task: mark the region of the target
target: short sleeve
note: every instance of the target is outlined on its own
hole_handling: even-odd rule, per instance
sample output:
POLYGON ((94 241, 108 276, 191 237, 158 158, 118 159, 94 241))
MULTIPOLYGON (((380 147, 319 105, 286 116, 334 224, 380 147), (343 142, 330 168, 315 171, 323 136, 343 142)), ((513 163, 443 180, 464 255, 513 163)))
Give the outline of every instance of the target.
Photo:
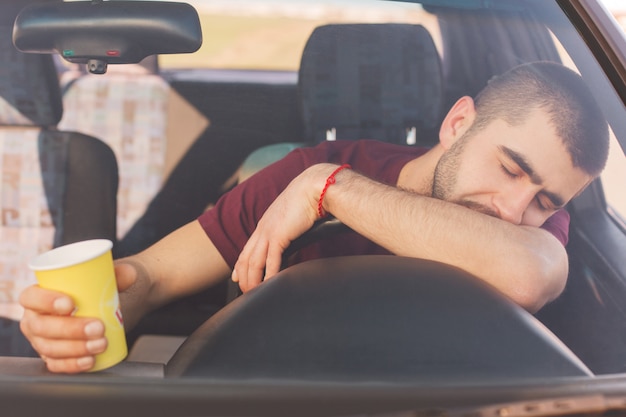
POLYGON ((561 209, 556 212, 550 217, 546 221, 541 227, 543 229, 551 233, 565 246, 567 245, 569 236, 569 231, 570 215, 565 209, 561 209))

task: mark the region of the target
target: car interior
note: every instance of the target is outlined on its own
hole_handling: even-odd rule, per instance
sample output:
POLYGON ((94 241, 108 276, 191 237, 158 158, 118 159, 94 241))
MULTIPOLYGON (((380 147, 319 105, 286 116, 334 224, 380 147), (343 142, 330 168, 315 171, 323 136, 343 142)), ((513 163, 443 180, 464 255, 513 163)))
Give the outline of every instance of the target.
MULTIPOLYGON (((177 228, 195 219, 226 191, 295 148, 328 140, 370 138, 413 146, 431 146, 437 139, 437 128, 447 109, 462 95, 475 95, 492 77, 520 63, 545 60, 564 62, 564 46, 584 76, 595 77, 602 69, 582 51, 582 40, 564 32, 561 15, 536 16, 519 1, 505 2, 514 6, 482 8, 448 2, 422 1, 424 10, 436 18, 438 31, 418 23, 331 22, 315 27, 304 46, 298 71, 191 69, 161 69, 150 48, 120 64, 102 57, 76 58, 74 64, 58 64, 62 58, 42 51, 43 36, 26 23, 13 29, 16 15, 30 2, 12 0, 0 4, 0 143, 2 223, 0 237, 0 357, 28 357, 37 356, 19 332, 18 292, 35 281, 26 267, 28 258, 51 247, 95 237, 112 239, 116 258, 139 252, 177 228)), ((567 207, 572 219, 568 247, 570 274, 564 294, 533 316, 453 269, 418 260, 369 257, 308 263, 288 268, 261 290, 237 297, 237 288, 227 283, 168 305, 148 315, 127 335, 133 361, 161 362, 166 377, 252 378, 259 375, 281 378, 306 374, 310 380, 383 378, 409 380, 419 373, 423 378, 522 376, 587 376, 626 372, 626 227, 608 209, 600 178, 567 207), (349 282, 356 277, 366 284, 355 288, 349 282), (466 314, 451 314, 448 305, 466 314)), ((332 222, 306 235, 304 239, 328 239, 345 229, 332 222)), ((618 112, 607 115, 617 137, 624 132, 618 112)), ((147 19, 160 15, 157 6, 143 10, 147 19)), ((618 101, 614 93, 607 93, 607 107, 618 101)), ((133 33, 121 37, 135 48, 133 33)), ((59 5, 60 1, 48 0, 41 5, 59 5)))

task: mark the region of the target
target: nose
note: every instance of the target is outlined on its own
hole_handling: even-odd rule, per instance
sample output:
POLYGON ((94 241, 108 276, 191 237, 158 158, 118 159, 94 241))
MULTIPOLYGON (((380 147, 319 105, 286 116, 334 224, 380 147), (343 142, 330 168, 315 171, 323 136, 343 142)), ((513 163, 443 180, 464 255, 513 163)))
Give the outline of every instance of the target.
POLYGON ((500 218, 510 223, 517 225, 521 224, 525 213, 532 200, 534 199, 535 194, 534 190, 521 189, 520 187, 513 187, 506 192, 500 193, 495 196, 493 200, 494 206, 500 218))

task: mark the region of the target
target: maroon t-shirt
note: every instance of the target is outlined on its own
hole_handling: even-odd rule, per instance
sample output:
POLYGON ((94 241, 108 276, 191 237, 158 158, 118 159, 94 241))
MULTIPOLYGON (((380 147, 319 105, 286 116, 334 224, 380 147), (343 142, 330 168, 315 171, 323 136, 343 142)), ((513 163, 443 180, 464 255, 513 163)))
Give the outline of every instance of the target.
MULTIPOLYGON (((279 161, 267 167, 245 181, 226 194, 219 200, 214 208, 203 213, 198 219, 206 233, 228 264, 232 269, 245 244, 254 230, 258 221, 269 206, 294 178, 307 168, 315 164, 326 162, 340 164, 349 163, 355 171, 383 183, 395 186, 401 170, 406 163, 424 154, 428 149, 397 145, 371 140, 347 141, 325 142, 315 147, 296 149, 279 161)), ((299 251, 296 258, 292 259, 293 263, 314 259, 338 256, 373 254, 391 254, 387 250, 353 232, 347 232, 313 243, 299 251)), ((569 215, 565 210, 559 210, 546 221, 542 228, 550 232, 565 245, 568 239, 569 215)))

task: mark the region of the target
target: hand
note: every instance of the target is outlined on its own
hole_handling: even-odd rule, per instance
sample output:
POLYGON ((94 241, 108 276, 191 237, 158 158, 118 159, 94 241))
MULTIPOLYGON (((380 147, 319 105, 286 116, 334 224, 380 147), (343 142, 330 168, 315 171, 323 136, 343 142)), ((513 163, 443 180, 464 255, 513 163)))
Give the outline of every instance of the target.
MULTIPOLYGON (((65 294, 49 290, 34 285, 25 289, 20 296, 20 303, 25 310, 20 326, 24 335, 46 363, 48 370, 52 372, 73 373, 87 371, 93 367, 96 355, 105 351, 107 347, 107 341, 104 335, 104 324, 98 319, 77 317, 73 316, 75 306, 71 298, 65 294)), ((115 268, 116 277, 119 291, 124 291, 135 282, 137 273, 134 267, 129 264, 117 264, 115 268)))
POLYGON ((320 193, 324 186, 327 177, 336 169, 336 165, 326 164, 318 164, 309 168, 293 180, 268 208, 259 221, 255 230, 244 247, 234 267, 232 277, 233 281, 238 282, 241 290, 245 292, 255 287, 264 279, 268 279, 280 271, 283 253, 293 241, 312 227, 315 221, 319 219, 317 204, 320 193))

